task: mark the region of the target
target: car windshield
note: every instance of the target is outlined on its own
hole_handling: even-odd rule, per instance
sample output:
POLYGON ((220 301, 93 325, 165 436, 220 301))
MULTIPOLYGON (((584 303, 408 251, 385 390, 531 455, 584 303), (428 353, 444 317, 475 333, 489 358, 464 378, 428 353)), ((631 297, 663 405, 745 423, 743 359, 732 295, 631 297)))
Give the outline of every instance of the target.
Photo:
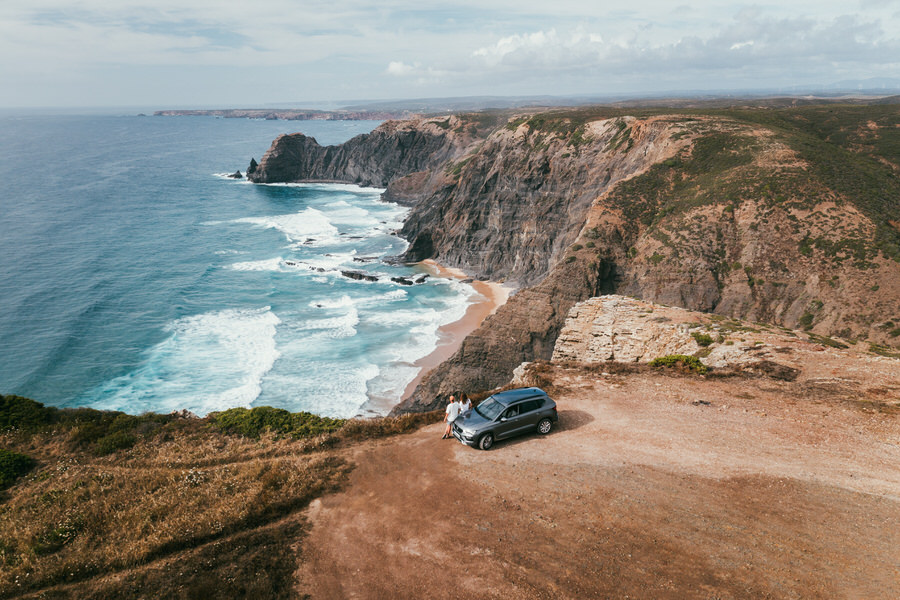
POLYGON ((486 400, 477 406, 475 410, 478 414, 487 419, 492 420, 494 419, 504 410, 505 406, 491 397, 486 400))

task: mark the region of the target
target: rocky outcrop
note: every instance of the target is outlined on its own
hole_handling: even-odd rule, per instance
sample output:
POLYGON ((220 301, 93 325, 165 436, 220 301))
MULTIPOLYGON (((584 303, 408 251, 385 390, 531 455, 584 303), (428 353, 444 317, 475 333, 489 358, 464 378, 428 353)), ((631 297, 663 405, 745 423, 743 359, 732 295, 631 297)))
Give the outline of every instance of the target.
POLYGON ((619 362, 647 362, 657 357, 673 354, 693 354, 702 348, 691 334, 690 312, 682 309, 661 310, 659 305, 617 295, 610 295, 590 299, 575 305, 569 312, 565 324, 556 341, 551 359, 557 361, 601 362, 613 360, 619 362))
POLYGON ((278 136, 265 154, 256 168, 247 168, 247 177, 255 183, 274 183, 316 181, 332 181, 358 184, 364 186, 387 187, 395 180, 399 181, 389 195, 393 200, 401 202, 411 198, 409 180, 405 185, 402 178, 419 172, 418 179, 414 179, 416 189, 421 188, 431 177, 432 170, 456 156, 472 139, 465 129, 458 131, 459 126, 457 117, 447 117, 445 121, 421 119, 406 121, 389 121, 368 134, 359 135, 338 146, 320 146, 315 139, 300 133, 278 136))
POLYGON ((622 363, 647 362, 669 355, 689 355, 698 357, 702 363, 710 367, 749 370, 762 366, 782 379, 792 379, 794 368, 788 365, 773 366, 791 359, 784 356, 783 343, 790 339, 800 339, 798 332, 780 330, 674 307, 665 306, 619 295, 608 295, 589 299, 573 306, 557 339, 551 359, 554 363, 570 361, 586 363, 613 361, 622 363))

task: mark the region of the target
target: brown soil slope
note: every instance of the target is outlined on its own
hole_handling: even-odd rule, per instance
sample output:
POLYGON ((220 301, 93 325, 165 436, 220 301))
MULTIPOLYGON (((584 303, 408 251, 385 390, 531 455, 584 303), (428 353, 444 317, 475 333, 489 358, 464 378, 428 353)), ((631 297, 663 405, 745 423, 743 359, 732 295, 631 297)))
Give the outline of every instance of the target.
POLYGON ((315 501, 308 512, 313 527, 302 548, 297 590, 314 598, 470 597, 518 598, 650 597, 771 598, 884 598, 900 596, 900 425, 896 410, 900 389, 896 369, 877 370, 863 389, 820 385, 825 369, 838 382, 840 356, 817 361, 813 373, 792 383, 761 378, 669 376, 641 368, 627 375, 606 375, 590 369, 552 367, 544 375, 557 387, 560 427, 546 437, 530 436, 502 443, 485 453, 440 438, 441 425, 433 425, 409 436, 359 447, 352 459, 357 465, 344 492, 315 501))

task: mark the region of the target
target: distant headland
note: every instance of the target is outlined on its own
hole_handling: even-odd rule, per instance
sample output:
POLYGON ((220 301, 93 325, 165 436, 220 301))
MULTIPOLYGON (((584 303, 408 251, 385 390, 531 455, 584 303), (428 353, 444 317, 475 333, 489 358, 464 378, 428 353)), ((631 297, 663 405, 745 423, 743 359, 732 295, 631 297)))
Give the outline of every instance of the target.
POLYGON ((405 119, 414 115, 408 110, 377 110, 373 111, 365 110, 324 110, 302 109, 214 109, 212 110, 162 110, 154 112, 153 116, 213 116, 223 118, 239 118, 273 120, 374 120, 405 119))

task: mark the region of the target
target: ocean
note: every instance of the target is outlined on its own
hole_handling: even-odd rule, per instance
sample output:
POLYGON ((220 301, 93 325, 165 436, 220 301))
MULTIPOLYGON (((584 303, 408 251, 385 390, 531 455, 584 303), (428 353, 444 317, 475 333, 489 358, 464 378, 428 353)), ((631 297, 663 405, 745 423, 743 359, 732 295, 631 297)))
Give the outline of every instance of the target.
POLYGON ((118 410, 134 414, 188 409, 200 415, 233 407, 266 405, 336 417, 385 414, 420 370, 412 363, 437 347, 440 325, 460 319, 477 292, 462 281, 431 277, 412 287, 390 280, 394 277, 422 277, 422 267, 391 264, 385 260, 404 251, 408 243, 395 235, 407 212, 403 207, 380 201, 381 190, 340 184, 256 185, 224 177, 261 157, 277 134, 301 131, 328 145, 374 129, 377 121, 271 121, 198 117, 147 117, 131 115, 21 115, 0 113, 0 162, 5 170, 0 189, 0 285, 0 393, 23 395, 50 405, 118 410), (357 270, 377 277, 377 281, 348 279, 341 270, 357 270))

